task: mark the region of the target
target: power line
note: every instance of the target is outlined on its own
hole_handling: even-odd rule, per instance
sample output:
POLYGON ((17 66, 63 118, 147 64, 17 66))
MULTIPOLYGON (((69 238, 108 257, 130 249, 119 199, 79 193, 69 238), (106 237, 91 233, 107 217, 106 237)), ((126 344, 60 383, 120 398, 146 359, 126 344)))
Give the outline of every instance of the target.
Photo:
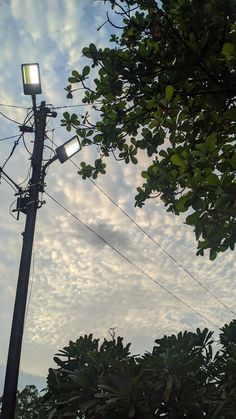
POLYGON ((19 136, 19 134, 18 134, 11 136, 0 139, 0 142, 5 141, 9 139, 11 139, 15 138, 19 136))
POLYGON ((15 186, 13 187, 15 187, 17 191, 21 191, 23 189, 19 187, 19 185, 14 182, 12 178, 10 178, 10 175, 9 177, 5 171, 4 171, 2 167, 0 167, 0 178, 3 174, 6 179, 4 179, 4 180, 8 179, 7 180, 12 183, 10 184, 15 186))
POLYGON ((23 132, 19 137, 14 143, 13 147, 9 155, 5 161, 2 167, 2 169, 3 169, 9 160, 12 156, 16 148, 19 143, 19 142, 23 135, 23 132))
POLYGON ((20 125, 20 122, 17 121, 11 118, 4 114, 5 113, 0 112, 0 116, 1 115, 8 120, 17 124, 20 125))
POLYGON ((45 191, 45 194, 52 200, 69 214, 87 229, 95 235, 102 241, 106 244, 111 248, 125 260, 138 270, 144 275, 152 281, 159 287, 173 297, 192 311, 207 322, 220 330, 220 326, 217 325, 210 320, 205 316, 185 302, 173 293, 167 288, 161 284, 150 275, 146 273, 143 269, 133 262, 126 256, 117 249, 101 236, 97 233, 90 227, 82 221, 74 214, 63 205, 55 198, 51 196, 48 192, 45 191))
POLYGON ((26 144, 26 142, 24 136, 24 132, 22 138, 24 147, 27 152, 31 157, 32 155, 32 154, 28 148, 26 144))
POLYGON ((29 183, 30 177, 31 166, 30 166, 27 173, 27 176, 19 183, 18 184, 19 187, 25 183, 27 180, 29 183))
POLYGON ((9 161, 13 154, 15 150, 18 145, 20 140, 23 136, 23 132, 14 143, 14 144, 11 151, 9 155, 2 166, 2 170, 6 165, 8 161, 9 161))
MULTIPOLYGON (((3 169, 13 154, 16 148, 19 143, 20 140, 23 136, 23 140, 25 147, 26 147, 24 139, 24 132, 22 132, 19 136, 17 140, 15 141, 12 149, 9 155, 5 161, 2 167, 2 169, 3 169)), ((31 113, 33 112, 28 112, 24 120, 23 125, 23 126, 30 120, 32 116, 31 113)), ((0 114, 4 115, 1 112, 0 113, 0 114)), ((14 122, 17 122, 15 121, 11 120, 14 122)), ((20 122, 19 124, 21 125, 20 122)), ((7 119, 9 119, 8 117, 7 119)))
POLYGON ((147 237, 165 253, 171 260, 175 263, 188 275, 200 286, 222 305, 236 317, 236 313, 221 300, 208 288, 201 282, 189 271, 176 259, 162 246, 147 232, 131 217, 111 198, 91 179, 89 179, 112 203, 138 227, 147 237))
POLYGON ((14 108, 27 110, 29 108, 20 106, 15 105, 7 104, 0 104, 0 106, 14 108))
POLYGON ((26 310, 25 318, 25 322, 26 322, 28 315, 29 308, 31 300, 32 293, 34 280, 34 264, 35 266, 34 259, 34 249, 32 252, 32 267, 31 272, 32 270, 31 277, 31 281, 29 294, 28 299, 26 310))
POLYGON ((52 132, 52 134, 55 130, 65 128, 61 125, 59 126, 57 126, 53 128, 48 128, 50 129, 46 130, 46 135, 48 132, 52 132))
POLYGON ((13 206, 17 201, 18 200, 14 200, 10 206, 9 209, 9 213, 12 217, 13 219, 14 217, 14 220, 18 221, 18 218, 13 215, 13 213, 12 208, 13 206))
POLYGON ((5 176, 1 174, 1 178, 0 179, 2 179, 15 191, 13 192, 18 192, 14 187, 11 182, 6 179, 8 178, 3 177, 5 176))
MULTIPOLYGON (((91 179, 88 180, 113 203, 126 217, 128 217, 131 222, 135 224, 137 228, 141 231, 157 246, 175 263, 200 286, 217 301, 225 308, 235 316, 236 316, 236 313, 221 300, 220 298, 201 282, 189 271, 176 259, 162 246, 147 232, 125 211, 104 191, 91 179)), ((73 165, 80 169, 80 168, 73 160, 69 159, 73 165)))
POLYGON ((53 109, 60 109, 69 108, 80 107, 89 106, 93 106, 93 104, 79 104, 75 105, 70 105, 56 106, 58 107, 53 106, 53 109))

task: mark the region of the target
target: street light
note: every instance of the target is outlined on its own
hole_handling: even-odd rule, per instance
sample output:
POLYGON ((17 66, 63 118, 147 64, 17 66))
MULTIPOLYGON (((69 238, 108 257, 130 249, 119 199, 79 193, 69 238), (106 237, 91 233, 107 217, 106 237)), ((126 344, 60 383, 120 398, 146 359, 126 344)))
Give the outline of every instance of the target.
POLYGON ((39 65, 38 63, 32 63, 28 64, 23 64, 21 65, 22 75, 24 94, 27 95, 31 95, 40 94, 42 93, 40 76, 39 65))
POLYGON ((16 396, 19 370, 24 323, 29 279, 33 243, 37 211, 41 205, 38 194, 44 190, 44 179, 47 166, 57 159, 62 163, 64 162, 82 148, 77 135, 55 150, 55 156, 51 159, 42 167, 44 144, 46 121, 46 117, 54 117, 57 115, 45 106, 45 102, 41 102, 39 109, 36 105, 36 94, 41 93, 41 86, 39 68, 37 63, 32 64, 21 64, 24 94, 31 95, 33 103, 35 139, 31 161, 32 175, 28 185, 25 190, 19 192, 20 197, 17 201, 17 211, 26 214, 25 230, 22 234, 23 238, 23 242, 19 270, 14 308, 8 354, 3 395, 2 402, 1 419, 14 419, 16 396))
POLYGON ((81 150, 81 145, 78 137, 77 135, 73 137, 65 143, 57 148, 55 151, 58 159, 59 159, 60 163, 63 163, 79 151, 81 150))
POLYGON ((67 142, 55 149, 55 154, 51 159, 46 162, 42 169, 41 182, 41 191, 43 192, 45 184, 44 181, 45 181, 46 171, 48 167, 52 163, 56 160, 59 160, 62 164, 79 151, 82 149, 81 144, 77 135, 68 140, 67 142))

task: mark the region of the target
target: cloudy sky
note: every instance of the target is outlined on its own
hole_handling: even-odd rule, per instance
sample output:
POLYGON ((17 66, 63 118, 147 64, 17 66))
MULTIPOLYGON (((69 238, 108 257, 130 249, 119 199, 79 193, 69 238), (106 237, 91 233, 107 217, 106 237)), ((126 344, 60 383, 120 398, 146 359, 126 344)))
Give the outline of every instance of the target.
MULTIPOLYGON (((108 337, 108 329, 116 326, 116 333, 124 337, 126 342, 132 342, 133 353, 151 350, 155 338, 185 329, 192 330, 198 327, 208 327, 217 332, 217 328, 233 318, 236 311, 234 294, 235 256, 233 252, 222 253, 213 263, 207 257, 195 257, 196 245, 193 230, 183 224, 183 220, 166 212, 159 200, 150 201, 141 209, 134 209, 134 199, 136 188, 142 181, 140 177, 141 167, 127 166, 112 160, 108 162, 107 174, 96 181, 100 189, 88 180, 84 181, 78 176, 76 166, 83 160, 91 161, 98 151, 87 148, 73 158, 74 164, 69 161, 62 165, 56 162, 51 166, 47 176, 47 192, 75 216, 73 217, 46 194, 43 198, 47 202, 38 213, 30 281, 29 299, 22 352, 20 384, 35 383, 42 386, 49 367, 53 365, 53 355, 70 341, 90 331, 97 337, 108 337), (154 239, 152 240, 139 229, 108 197, 109 197, 154 239), (92 229, 113 247, 112 248, 79 223, 78 219, 92 229), (219 302, 195 281, 206 287, 222 301, 229 309, 219 302)), ((67 109, 83 114, 89 109, 82 107, 80 94, 71 101, 66 99, 64 89, 71 71, 82 68, 85 63, 81 50, 92 42, 101 47, 108 44, 110 28, 105 25, 98 33, 97 28, 104 22, 107 8, 101 0, 0 0, 0 28, 1 49, 0 72, 0 167, 4 164, 17 138, 2 140, 19 133, 18 123, 7 120, 6 116, 22 124, 31 105, 30 96, 23 96, 20 67, 21 63, 40 62, 43 94, 37 97, 38 103, 43 100, 57 108, 58 118, 48 121, 46 146, 52 147, 52 140, 59 145, 71 137, 60 125, 61 114, 67 109), (69 105, 81 105, 76 108, 66 109, 69 105), (5 105, 19 106, 23 108, 9 107, 5 105)), ((1 329, 0 364, 0 389, 2 389, 20 256, 25 217, 22 213, 18 222, 14 218, 15 198, 13 189, 1 178, 0 190, 1 196, 0 227, 1 240, 0 257, 0 319, 1 329)), ((27 133, 25 140, 27 151, 21 139, 3 170, 19 184, 28 179, 33 136, 27 133)), ((49 157, 50 149, 45 147, 45 158, 49 157)), ((145 159, 141 161, 145 168, 145 159)))

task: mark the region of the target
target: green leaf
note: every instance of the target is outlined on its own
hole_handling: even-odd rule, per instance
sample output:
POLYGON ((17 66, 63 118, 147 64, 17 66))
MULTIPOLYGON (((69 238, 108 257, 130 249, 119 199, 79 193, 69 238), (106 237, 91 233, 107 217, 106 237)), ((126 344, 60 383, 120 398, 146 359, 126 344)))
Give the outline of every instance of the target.
POLYGON ((48 419, 52 419, 54 415, 57 411, 57 409, 53 409, 50 414, 49 413, 48 419))
POLYGON ((189 194, 185 194, 187 195, 183 196, 180 198, 179 199, 176 204, 176 209, 182 212, 186 211, 188 209, 185 206, 186 202, 190 199, 191 196, 189 194))
POLYGON ((186 217, 186 224, 191 225, 195 225, 197 220, 199 219, 199 212, 195 212, 186 217))
POLYGON ((220 181, 220 180, 216 174, 211 174, 207 176, 206 179, 206 183, 212 186, 219 186, 221 184, 220 181))
POLYGON ((88 410, 91 407, 95 405, 97 402, 97 400, 90 400, 90 401, 80 404, 80 409, 82 413, 85 413, 87 409, 88 410))
POLYGON ((90 57, 90 51, 88 47, 84 47, 82 50, 82 54, 86 56, 88 56, 89 55, 90 57))
POLYGON ((196 41, 196 37, 194 33, 192 31, 189 35, 189 39, 191 43, 195 43, 196 41))
POLYGON ((78 115, 74 113, 71 115, 71 122, 73 123, 78 120, 78 115))
POLYGON ((90 72, 90 67, 89 66, 85 66, 82 71, 83 78, 84 77, 86 77, 90 72))
POLYGON ((141 176, 144 178, 148 178, 149 176, 147 172, 146 171, 142 171, 141 176))
POLYGON ((197 257, 199 255, 203 256, 204 255, 204 251, 202 248, 200 249, 196 252, 197 257))
POLYGON ((210 252, 210 260, 212 260, 212 261, 216 259, 217 255, 217 252, 213 249, 211 249, 210 252))
POLYGON ((206 149, 210 151, 214 151, 215 150, 215 146, 217 141, 217 133, 215 132, 213 133, 212 133, 208 136, 207 137, 205 143, 206 149))
POLYGON ((227 119, 229 119, 233 121, 236 121, 236 108, 235 106, 231 108, 224 113, 224 117, 227 119))
POLYGON ((169 85, 167 85, 165 89, 165 98, 167 102, 170 102, 172 99, 174 93, 174 89, 173 86, 169 85))
POLYGON ((233 243, 230 244, 230 249, 233 251, 235 248, 235 244, 233 243))
POLYGON ((235 168, 236 170, 236 153, 234 153, 233 157, 231 159, 231 163, 234 169, 235 168))
POLYGON ((131 406, 129 410, 128 415, 129 418, 133 418, 133 417, 135 413, 135 405, 134 404, 132 405, 131 406))
POLYGON ((130 157, 131 161, 133 164, 137 164, 138 162, 137 158, 131 155, 130 157))
MULTIPOLYGON (((91 43, 89 46, 89 51, 93 54, 97 52, 97 48, 96 48, 95 44, 91 43)), ((81 52, 85 53, 84 50, 81 52)))
POLYGON ((186 161, 178 154, 173 154, 170 159, 173 164, 180 167, 186 167, 186 161))
POLYGON ((67 112, 65 112, 64 111, 63 116, 68 123, 70 120, 70 114, 67 112))
POLYGON ((234 45, 232 43, 228 42, 224 44, 222 50, 223 55, 224 55, 228 58, 233 56, 234 54, 234 45))
POLYGON ((73 70, 72 72, 72 76, 77 77, 75 78, 79 78, 79 74, 77 70, 73 70))
POLYGON ((69 77, 68 80, 70 83, 77 83, 79 80, 75 77, 69 77))
POLYGON ((112 393, 116 393, 115 389, 111 386, 103 384, 98 384, 98 388, 102 388, 103 389, 111 392, 112 393))

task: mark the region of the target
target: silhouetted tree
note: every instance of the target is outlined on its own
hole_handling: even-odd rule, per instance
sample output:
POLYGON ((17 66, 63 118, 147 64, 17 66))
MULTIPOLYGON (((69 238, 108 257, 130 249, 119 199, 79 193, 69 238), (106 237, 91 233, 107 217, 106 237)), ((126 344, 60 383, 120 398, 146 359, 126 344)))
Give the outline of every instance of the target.
POLYGON ((58 367, 49 370, 47 382, 47 392, 43 399, 43 407, 40 418, 117 419, 152 419, 156 418, 181 419, 232 419, 236 417, 236 366, 236 321, 232 321, 229 325, 225 325, 220 336, 221 349, 214 355, 212 350, 213 332, 197 329, 195 333, 186 331, 177 335, 167 336, 156 340, 152 352, 134 356, 129 353, 130 344, 123 346, 123 338, 117 337, 109 341, 105 339, 100 346, 98 339, 94 339, 92 335, 85 335, 61 350, 54 359, 58 367))
POLYGON ((115 45, 108 48, 97 48, 94 43, 82 49, 89 62, 81 71, 73 70, 67 88, 67 97, 71 97, 77 85, 85 90, 83 104, 91 104, 97 114, 95 119, 87 112, 81 119, 75 114, 64 113, 62 123, 68 130, 75 129, 84 146, 95 144, 100 147, 101 156, 92 164, 82 162, 80 173, 83 178, 91 177, 96 178, 99 173, 105 173, 105 159, 110 155, 126 163, 138 164, 141 150, 150 158, 150 163, 142 175, 144 182, 142 186, 137 188, 136 205, 141 207, 146 200, 159 194, 168 210, 176 214, 187 212, 186 223, 194 227, 198 247, 197 254, 203 256, 205 249, 210 249, 210 259, 214 260, 219 252, 234 248, 236 239, 236 187, 235 178, 236 166, 235 137, 236 115, 236 0, 108 0, 114 13, 114 19, 107 13, 107 20, 112 29, 111 42, 115 45), (89 75, 91 68, 99 71, 92 75, 93 84, 89 83, 89 75))

